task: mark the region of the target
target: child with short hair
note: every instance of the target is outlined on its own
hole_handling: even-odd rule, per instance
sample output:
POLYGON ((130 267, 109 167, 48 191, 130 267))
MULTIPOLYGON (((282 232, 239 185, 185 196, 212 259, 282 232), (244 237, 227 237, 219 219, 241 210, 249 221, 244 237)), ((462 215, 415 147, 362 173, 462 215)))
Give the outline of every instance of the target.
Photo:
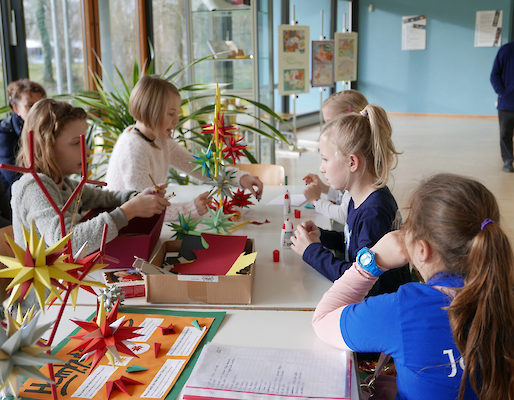
MULTIPOLYGON (((0 122, 0 163, 15 165, 16 157, 19 150, 19 141, 25 120, 31 107, 39 100, 46 97, 45 89, 39 84, 30 80, 25 78, 10 83, 7 88, 8 102, 12 112, 9 116, 0 122)), ((10 193, 12 184, 15 180, 19 179, 20 175, 14 171, 0 170, 0 178, 5 189, 10 193)))
POLYGON ((361 256, 325 294, 317 307, 313 317, 313 326, 318 336, 333 346, 358 352, 383 352, 393 357, 397 374, 397 399, 460 399, 514 399, 514 267, 513 250, 505 233, 499 223, 500 218, 498 205, 492 193, 483 184, 471 179, 449 174, 439 174, 430 178, 420 185, 411 197, 408 218, 401 230, 387 234, 370 249, 363 249, 361 256), (408 261, 415 265, 425 283, 407 283, 395 293, 363 299, 383 271, 394 270, 408 261))
MULTIPOLYGON (((172 137, 174 129, 177 125, 181 103, 181 99, 178 89, 171 83, 156 76, 146 75, 139 80, 132 91, 129 102, 129 111, 136 121, 134 125, 128 127, 119 137, 110 156, 106 177, 106 183, 116 189, 134 189, 139 190, 153 184, 152 179, 157 183, 166 182, 169 167, 177 168, 202 181, 207 179, 200 171, 190 172, 195 166, 190 162, 194 160, 192 155, 172 137)), ((165 220, 178 220, 178 213, 196 218, 206 213, 210 202, 207 191, 190 202, 174 203, 167 209, 165 220)), ((235 179, 240 185, 259 198, 262 190, 262 183, 259 178, 251 176, 244 172, 235 170, 235 179)))
MULTIPOLYGON (((317 212, 328 217, 334 221, 344 226, 346 220, 350 198, 350 194, 346 190, 342 191, 336 190, 322 182, 318 175, 311 173, 302 178, 307 186, 304 192, 307 201, 312 204, 317 212), (327 194, 327 199, 321 198, 321 193, 327 194)), ((325 100, 322 106, 322 112, 325 122, 329 122, 336 117, 353 112, 359 112, 365 108, 368 104, 366 97, 357 90, 349 89, 334 94, 325 100)))
MULTIPOLYGON (((87 134, 86 112, 81 108, 74 107, 67 103, 49 99, 43 99, 36 103, 29 112, 21 136, 21 147, 18 156, 18 165, 26 168, 30 167, 29 131, 33 131, 34 166, 43 184, 59 208, 63 207, 79 182, 68 177, 71 174, 79 174, 81 170, 81 153, 80 136, 87 134)), ((120 229, 127 225, 129 220, 136 217, 149 217, 163 212, 168 204, 163 191, 158 192, 151 188, 139 194, 134 191, 115 191, 105 190, 89 185, 84 185, 82 193, 76 197, 77 207, 71 206, 65 214, 65 223, 67 231, 74 231, 71 238, 72 248, 77 249, 88 241, 88 252, 93 252, 100 247, 104 224, 108 224, 107 241, 111 240, 117 236, 120 229), (74 210, 117 207, 112 211, 99 213, 95 218, 79 223, 80 215, 74 215, 74 210), (71 226, 75 217, 75 225, 71 226)), ((37 234, 44 237, 47 245, 51 245, 61 239, 60 220, 32 175, 27 173, 13 184, 11 204, 13 211, 13 229, 16 243, 24 248, 23 227, 29 228, 33 220, 37 234)))
MULTIPOLYGON (((368 105, 359 113, 350 113, 335 119, 324 126, 320 139, 321 171, 333 189, 348 190, 351 196, 344 233, 320 229, 311 221, 307 221, 298 226, 292 241, 292 247, 305 261, 330 280, 335 281, 350 267, 355 260, 359 249, 372 246, 386 233, 392 230, 398 209, 397 203, 386 185, 391 170, 394 166, 398 155, 391 138, 392 130, 385 111, 381 107, 374 105, 368 105), (336 259, 329 249, 344 250, 344 260, 336 259)), ((371 295, 396 291, 401 284, 410 281, 410 271, 407 267, 389 272, 383 275, 372 290, 371 295)))

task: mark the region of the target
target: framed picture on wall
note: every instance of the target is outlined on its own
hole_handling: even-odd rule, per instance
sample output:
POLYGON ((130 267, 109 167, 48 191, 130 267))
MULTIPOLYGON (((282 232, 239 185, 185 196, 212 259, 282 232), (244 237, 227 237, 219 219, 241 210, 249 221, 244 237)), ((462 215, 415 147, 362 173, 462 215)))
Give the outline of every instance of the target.
POLYGON ((335 83, 334 80, 334 40, 320 40, 318 41, 312 41, 312 75, 311 86, 314 87, 325 87, 323 86, 333 87, 335 83))
POLYGON ((305 93, 309 91, 309 83, 308 79, 309 75, 310 53, 309 42, 310 44, 310 32, 308 26, 292 25, 280 25, 278 29, 279 45, 278 49, 279 67, 279 94, 282 95, 305 93))
POLYGON ((354 81, 357 79, 358 35, 356 32, 337 32, 335 35, 335 54, 334 58, 335 62, 335 81, 354 81))

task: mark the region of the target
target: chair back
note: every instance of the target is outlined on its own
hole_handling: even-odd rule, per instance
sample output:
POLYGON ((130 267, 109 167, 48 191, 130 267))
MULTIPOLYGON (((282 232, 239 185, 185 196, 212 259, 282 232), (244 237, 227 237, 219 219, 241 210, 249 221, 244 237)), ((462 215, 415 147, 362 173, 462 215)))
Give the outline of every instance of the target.
POLYGON ((252 175, 260 178, 264 185, 285 185, 285 171, 283 166, 275 164, 239 164, 234 166, 240 169, 240 170, 245 171, 252 175))
MULTIPOLYGON (((13 254, 5 238, 5 234, 6 234, 14 238, 12 225, 9 225, 0 229, 0 255, 13 257, 13 254)), ((0 278, 0 302, 3 302, 8 296, 6 292, 6 288, 12 279, 6 278, 0 278)), ((0 263, 0 268, 5 268, 4 264, 0 263)))

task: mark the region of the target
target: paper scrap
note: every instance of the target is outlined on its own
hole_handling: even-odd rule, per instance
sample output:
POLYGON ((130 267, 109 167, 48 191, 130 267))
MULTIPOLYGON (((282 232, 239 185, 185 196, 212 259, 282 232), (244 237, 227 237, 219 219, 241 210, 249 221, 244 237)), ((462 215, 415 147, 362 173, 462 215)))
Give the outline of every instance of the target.
POLYGON ((255 262, 256 256, 257 256, 257 252, 256 252, 245 255, 243 252, 234 263, 226 275, 236 275, 238 271, 245 268, 255 262))
POLYGON ((160 398, 164 396, 167 392, 181 370, 181 369, 187 360, 175 359, 167 359, 166 361, 141 396, 141 398, 160 398))
POLYGON ((200 330, 192 326, 186 326, 181 333, 175 342, 166 355, 169 356, 183 356, 187 357, 192 353, 203 336, 206 330, 205 326, 200 330))
POLYGON ((102 365, 100 365, 93 370, 93 371, 80 386, 72 395, 71 397, 75 397, 86 398, 91 399, 96 396, 99 390, 103 389, 103 388, 107 382, 117 369, 117 367, 102 365))
POLYGON ((126 372, 129 373, 139 372, 143 371, 147 371, 149 369, 135 364, 132 365, 126 368, 126 372))

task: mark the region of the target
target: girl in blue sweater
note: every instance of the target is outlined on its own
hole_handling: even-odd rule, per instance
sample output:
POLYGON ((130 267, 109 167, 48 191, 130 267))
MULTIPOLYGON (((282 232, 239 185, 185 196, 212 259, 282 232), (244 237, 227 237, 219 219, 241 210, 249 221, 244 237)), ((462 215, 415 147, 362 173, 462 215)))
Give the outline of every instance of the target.
POLYGON ((373 248, 360 251, 356 262, 325 294, 316 309, 313 319, 314 329, 320 338, 334 346, 359 352, 380 351, 393 356, 397 374, 397 399, 433 400, 514 399, 514 265, 513 252, 507 236, 499 223, 499 210, 494 195, 480 183, 470 179, 450 174, 440 174, 429 179, 417 189, 411 198, 408 218, 402 229, 385 235, 373 248), (408 260, 415 265, 425 283, 409 283, 402 286, 397 292, 364 299, 365 295, 380 275, 405 264, 408 260))
MULTIPOLYGON (((359 249, 372 246, 385 234, 392 230, 398 209, 396 202, 390 191, 386 186, 391 169, 395 166, 398 154, 391 139, 392 130, 385 111, 380 106, 368 105, 359 113, 350 113, 334 119, 325 125, 320 136, 320 154, 322 160, 320 170, 332 188, 338 190, 348 190, 351 196, 344 232, 321 230, 310 220, 299 225, 292 240, 292 248, 309 264, 330 280, 335 281, 348 269, 355 260, 359 249), (337 259, 329 249, 337 249, 344 253, 344 260, 337 259)), ((401 284, 410 281, 410 273, 407 266, 383 275, 369 294, 371 295, 396 291, 401 284)))

